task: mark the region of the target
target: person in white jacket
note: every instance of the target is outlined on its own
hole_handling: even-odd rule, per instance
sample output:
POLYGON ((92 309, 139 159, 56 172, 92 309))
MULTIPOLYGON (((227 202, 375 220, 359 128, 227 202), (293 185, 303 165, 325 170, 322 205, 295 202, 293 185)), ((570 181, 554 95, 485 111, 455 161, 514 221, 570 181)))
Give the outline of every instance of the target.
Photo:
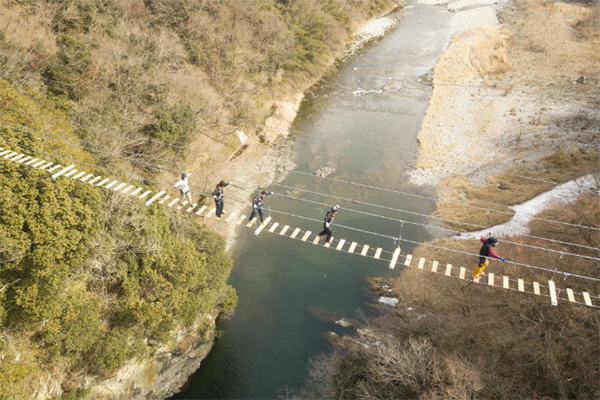
POLYGON ((182 173, 181 178, 174 186, 174 188, 176 188, 180 190, 181 197, 180 200, 180 205, 183 205, 183 201, 186 196, 188 200, 189 204, 192 204, 191 192, 189 186, 188 179, 191 175, 191 173, 185 174, 187 173, 182 173))

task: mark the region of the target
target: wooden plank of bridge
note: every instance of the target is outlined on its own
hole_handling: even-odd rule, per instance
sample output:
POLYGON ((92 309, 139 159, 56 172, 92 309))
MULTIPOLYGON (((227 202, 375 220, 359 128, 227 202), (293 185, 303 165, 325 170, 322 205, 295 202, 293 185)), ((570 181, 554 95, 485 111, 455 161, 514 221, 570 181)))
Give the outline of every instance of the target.
POLYGON ((551 299, 551 303, 553 306, 557 306, 558 305, 556 289, 555 284, 553 280, 549 280, 548 282, 550 295, 551 299))
POLYGON ((28 165, 29 166, 37 161, 39 161, 39 159, 37 158, 35 158, 25 163, 25 165, 28 165))
POLYGON ((139 187, 131 193, 130 194, 131 196, 135 196, 144 189, 140 187, 139 187))
POLYGON ((120 192, 123 194, 127 194, 127 192, 128 192, 134 188, 134 185, 130 185, 128 186, 120 192))
POLYGON ((247 217, 243 215, 242 214, 236 222, 236 225, 240 225, 246 218, 247 217))
POLYGON ((189 208, 188 206, 188 209, 185 211, 188 213, 190 213, 197 205, 197 203, 192 204, 189 208))
MULTIPOLYGON (((55 165, 49 169, 48 168, 48 172, 52 173, 53 172, 62 167, 61 166, 60 164, 57 165, 55 165)), ((75 169, 74 171, 76 171, 75 169)), ((66 174, 65 176, 67 176, 66 174)))
POLYGON ((584 301, 586 306, 591 306, 593 305, 591 299, 590 294, 587 292, 583 292, 584 301))
POLYGON ((305 242, 308 238, 312 232, 309 230, 307 230, 303 236, 302 235, 301 241, 305 242))
POLYGON ((503 288, 506 289, 510 289, 509 277, 507 276, 503 276, 503 288))
POLYGON ((167 195, 163 197, 158 203, 158 204, 162 204, 166 202, 170 197, 171 199, 171 196, 169 195, 167 195))
MULTIPOLYGON (((121 183, 112 189, 115 191, 117 191, 126 186, 126 183, 122 183, 124 182, 121 183)), ((76 179, 75 177, 74 179, 76 179)))
POLYGON ((25 163, 23 162, 30 160, 28 159, 32 159, 32 156, 28 156, 18 161, 18 163, 25 163))
POLYGON ((172 198, 172 199, 167 205, 168 207, 172 207, 175 203, 179 201, 179 199, 177 198, 172 198))
POLYGON ((418 267, 418 269, 423 269, 424 267, 425 262, 426 262, 425 258, 421 257, 419 260, 418 267))
POLYGON ((290 236, 291 239, 295 239, 295 238, 299 233, 301 231, 300 228, 295 228, 295 229, 290 236))
POLYGON ((111 180, 108 178, 106 178, 102 180, 97 184, 96 185, 100 187, 101 186, 102 186, 111 180))
POLYGON ((214 215, 215 217, 216 215, 216 209, 214 206, 205 216, 205 218, 209 218, 214 215))
POLYGON ((312 242, 313 245, 317 245, 319 242, 321 237, 318 235, 316 235, 312 242))
POLYGON ((479 283, 480 281, 480 276, 475 276, 477 277, 473 277, 473 282, 479 283))
POLYGON ((383 249, 381 248, 377 248, 375 252, 374 257, 376 259, 380 259, 380 257, 382 253, 383 249))
POLYGON ((432 264, 432 269, 430 270, 434 273, 437 273, 438 261, 434 260, 432 264))
POLYGON ((47 162, 45 160, 41 160, 35 163, 36 164, 31 165, 32 167, 37 168, 43 164, 47 162))
POLYGON ((0 157, 1 157, 11 152, 11 150, 2 150, 4 151, 0 152, 0 157))
POLYGON ((409 253, 406 257, 404 264, 406 266, 410 266, 410 265, 412 261, 412 255, 410 254, 409 253))
POLYGON ((140 199, 144 199, 146 197, 151 193, 153 192, 151 190, 147 190, 147 191, 143 193, 143 194, 139 196, 140 199))
POLYGON ((570 302, 576 302, 573 290, 569 288, 566 288, 567 292, 568 298, 570 302))
POLYGON ((159 192, 154 196, 147 201, 146 201, 145 205, 148 206, 150 205, 167 192, 164 190, 162 190, 159 192))
POLYGON ((493 273, 489 273, 488 276, 488 285, 490 286, 494 286, 495 282, 494 278, 494 274, 493 273))
POLYGON ((348 253, 354 253, 355 250, 357 246, 357 243, 356 242, 352 242, 348 250, 348 253))
POLYGON ((341 251, 345 243, 345 239, 340 239, 336 248, 337 251, 341 251))
POLYGON ((280 223, 276 222, 272 224, 268 231, 268 232, 273 233, 278 226, 279 224, 280 223))
POLYGON ((49 162, 46 164, 39 168, 42 170, 44 170, 52 166, 54 164, 51 162, 49 162))
MULTIPOLYGON (((77 171, 77 169, 72 169, 72 170, 66 173, 65 176, 66 177, 70 177, 76 173, 77 171)), ((52 172, 53 171, 55 167, 54 167, 50 169, 49 168, 49 172, 52 172)))
POLYGON ((97 176, 91 180, 86 183, 90 184, 94 184, 99 180, 103 178, 101 176, 97 176))
MULTIPOLYGON (((207 207, 206 205, 203 205, 200 209, 199 208, 195 214, 198 215, 202 214, 207 207)), ((242 221, 238 222, 238 226, 239 224, 239 223, 242 221)))
POLYGON ((184 206, 188 204, 189 202, 188 200, 184 200, 181 204, 178 205, 177 210, 181 210, 184 206))
POLYGON ((447 264, 446 266, 445 275, 447 276, 451 276, 452 270, 452 264, 447 264))
POLYGON ((248 224, 247 222, 246 227, 248 227, 248 228, 252 226, 253 226, 254 223, 256 219, 252 219, 254 220, 248 221, 248 224))
POLYGON ((539 295, 540 295, 540 287, 539 283, 534 281, 533 283, 534 293, 534 294, 539 295))
POLYGON ((334 239, 333 236, 332 236, 329 242, 325 242, 324 246, 325 248, 329 248, 333 242, 334 239))
POLYGON ((10 151, 7 153, 5 153, 3 154, 7 154, 3 156, 4 159, 8 159, 20 153, 14 151, 10 151))
POLYGON ((466 269, 464 267, 460 267, 459 278, 464 280, 465 279, 466 269))
POLYGON ((523 292, 525 291, 524 287, 524 283, 523 279, 518 279, 518 291, 523 292))
POLYGON ((16 160, 21 158, 24 157, 24 154, 16 152, 16 153, 5 158, 9 161, 16 161, 16 160))
POLYGON ((85 182, 91 178, 91 177, 95 175, 91 173, 87 175, 80 180, 81 182, 85 182))
POLYGON ((264 228, 268 225, 271 220, 271 217, 267 217, 264 222, 265 223, 260 224, 260 226, 256 229, 254 233, 255 235, 259 235, 264 228))
POLYGON ((366 256, 369 249, 369 245, 365 244, 362 249, 360 255, 362 256, 366 256))
POLYGON ((236 215, 236 213, 234 212, 230 214, 226 220, 227 223, 231 223, 235 217, 236 215))
POLYGON ((82 177, 82 176, 86 174, 86 172, 85 171, 81 171, 79 172, 71 178, 76 179, 78 179, 82 177))
POLYGON ((285 225, 280 232, 279 235, 283 235, 281 236, 285 235, 285 234, 289 228, 289 225, 285 225))
POLYGON ((51 176, 54 180, 55 179, 66 173, 71 170, 75 168, 75 164, 74 166, 73 164, 66 167, 60 171, 56 173, 51 176))
POLYGON ((390 269, 394 269, 400 254, 400 247, 397 247, 394 252, 391 260, 389 266, 390 269))

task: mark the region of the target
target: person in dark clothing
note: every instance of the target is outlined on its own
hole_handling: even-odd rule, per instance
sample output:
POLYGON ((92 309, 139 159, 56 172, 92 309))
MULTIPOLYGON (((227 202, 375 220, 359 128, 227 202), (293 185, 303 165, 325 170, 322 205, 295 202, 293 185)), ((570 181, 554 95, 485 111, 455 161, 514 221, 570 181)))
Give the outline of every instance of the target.
POLYGON ((494 252, 493 247, 498 243, 498 239, 494 237, 486 238, 483 235, 480 239, 483 244, 479 252, 480 256, 478 267, 475 270, 472 275, 475 279, 481 275, 485 275, 484 270, 489 264, 489 258, 495 258, 505 262, 506 260, 498 255, 494 252))
POLYGON ((256 195, 252 203, 253 210, 249 217, 249 221, 252 221, 254 217, 257 213, 259 214, 261 223, 264 223, 264 218, 263 205, 262 203, 266 195, 270 195, 274 192, 262 191, 260 193, 256 195))
POLYGON ((335 205, 329 210, 327 212, 324 219, 324 230, 322 231, 318 234, 319 238, 326 234, 326 243, 329 243, 332 237, 332 232, 330 228, 337 212, 339 209, 339 205, 335 205))
POLYGON ((213 192, 212 193, 212 197, 214 198, 216 207, 216 216, 220 218, 225 211, 223 211, 224 203, 224 195, 223 188, 230 184, 229 183, 222 180, 216 186, 213 192))

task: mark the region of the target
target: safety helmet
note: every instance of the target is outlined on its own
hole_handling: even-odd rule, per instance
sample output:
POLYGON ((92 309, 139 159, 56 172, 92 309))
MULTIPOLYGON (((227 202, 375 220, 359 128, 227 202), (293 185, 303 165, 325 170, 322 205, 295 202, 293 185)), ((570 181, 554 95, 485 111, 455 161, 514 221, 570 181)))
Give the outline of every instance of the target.
POLYGON ((222 180, 219 182, 219 186, 223 187, 229 185, 229 182, 227 182, 222 180))
POLYGON ((340 206, 338 205, 334 205, 331 209, 331 211, 336 212, 339 210, 340 206))
POLYGON ((182 179, 186 179, 187 178, 187 174, 186 173, 182 173, 181 177, 182 179))
POLYGON ((498 239, 494 237, 491 237, 487 239, 487 242, 491 244, 494 244, 498 242, 498 239))

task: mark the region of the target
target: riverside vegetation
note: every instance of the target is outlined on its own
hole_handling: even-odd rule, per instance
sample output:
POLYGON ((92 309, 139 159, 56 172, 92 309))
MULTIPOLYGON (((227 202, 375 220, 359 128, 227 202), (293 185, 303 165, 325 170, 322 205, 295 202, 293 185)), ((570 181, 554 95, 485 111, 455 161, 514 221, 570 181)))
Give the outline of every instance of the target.
MULTIPOLYGON (((87 170, 106 176, 105 168, 132 179, 160 180, 162 172, 142 160, 190 159, 189 145, 204 152, 197 160, 200 165, 220 166, 211 156, 230 153, 234 129, 242 128, 261 138, 260 124, 273 112, 273 100, 304 90, 321 75, 341 53, 353 30, 361 23, 396 6, 399 0, 260 0, 252 1, 118 0, 0 1, 0 145, 25 150, 64 164, 66 160, 93 165, 87 170)), ((226 283, 233 263, 225 253, 224 240, 196 222, 156 205, 149 207, 121 196, 67 179, 52 180, 48 174, 13 163, 0 164, 0 398, 62 397, 86 397, 87 384, 107 378, 128 360, 151 358, 159 345, 177 349, 177 332, 192 331, 206 343, 214 339, 214 315, 231 313, 237 301, 235 290, 226 283), (59 390, 49 392, 41 376, 58 383, 59 390)))

